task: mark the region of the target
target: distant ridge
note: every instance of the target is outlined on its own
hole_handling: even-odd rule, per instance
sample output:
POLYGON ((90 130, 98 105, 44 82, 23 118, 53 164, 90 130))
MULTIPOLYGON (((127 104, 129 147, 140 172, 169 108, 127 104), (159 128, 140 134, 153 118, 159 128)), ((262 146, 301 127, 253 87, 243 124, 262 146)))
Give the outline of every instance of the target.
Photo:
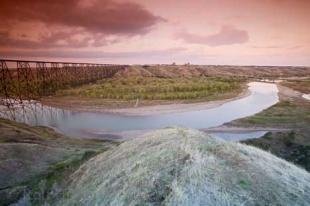
POLYGON ((127 66, 126 69, 122 70, 115 74, 115 77, 151 77, 170 78, 187 77, 185 78, 204 76, 231 76, 259 78, 274 78, 298 76, 302 77, 310 75, 310 67, 267 67, 263 66, 259 67, 255 66, 210 66, 188 65, 136 65, 132 66, 127 66))

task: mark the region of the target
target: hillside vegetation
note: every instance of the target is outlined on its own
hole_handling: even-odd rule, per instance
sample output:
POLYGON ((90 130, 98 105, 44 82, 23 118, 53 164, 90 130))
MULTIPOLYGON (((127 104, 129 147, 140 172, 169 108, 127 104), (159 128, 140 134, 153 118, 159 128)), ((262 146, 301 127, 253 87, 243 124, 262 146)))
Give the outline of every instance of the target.
POLYGON ((81 166, 71 177, 71 182, 68 186, 66 195, 56 205, 155 205, 242 205, 310 205, 310 174, 304 170, 297 167, 264 151, 238 143, 222 141, 211 137, 199 131, 180 128, 168 128, 150 133, 141 138, 128 141, 115 148, 93 158, 81 166))

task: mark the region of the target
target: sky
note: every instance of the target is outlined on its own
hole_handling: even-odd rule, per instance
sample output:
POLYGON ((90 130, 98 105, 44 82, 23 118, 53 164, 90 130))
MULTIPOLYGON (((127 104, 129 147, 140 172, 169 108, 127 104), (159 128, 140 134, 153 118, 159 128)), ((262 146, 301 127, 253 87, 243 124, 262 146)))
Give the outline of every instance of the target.
POLYGON ((181 64, 186 63, 212 65, 275 65, 310 66, 310 0, 304 0, 64 0, 0 0, 0 57, 24 59, 123 64, 170 64, 174 62, 181 64))

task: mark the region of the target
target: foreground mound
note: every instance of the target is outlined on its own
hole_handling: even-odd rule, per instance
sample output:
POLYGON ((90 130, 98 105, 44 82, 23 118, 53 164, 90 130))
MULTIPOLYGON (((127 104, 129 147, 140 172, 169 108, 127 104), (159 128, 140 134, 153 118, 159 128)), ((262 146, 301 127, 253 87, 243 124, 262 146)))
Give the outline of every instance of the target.
POLYGON ((117 148, 106 152, 91 159, 82 166, 74 173, 66 194, 67 198, 60 201, 58 205, 150 205, 234 205, 310 205, 310 173, 268 153, 252 147, 236 143, 226 142, 213 138, 199 131, 179 128, 168 128, 147 134, 144 138, 136 139, 124 143, 117 148))

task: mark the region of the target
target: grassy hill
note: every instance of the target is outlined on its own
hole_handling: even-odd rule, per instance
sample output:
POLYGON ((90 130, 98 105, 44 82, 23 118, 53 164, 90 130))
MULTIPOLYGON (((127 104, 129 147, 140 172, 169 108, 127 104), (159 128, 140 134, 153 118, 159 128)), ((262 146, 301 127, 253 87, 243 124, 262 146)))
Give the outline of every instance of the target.
POLYGON ((168 128, 150 133, 143 138, 139 138, 126 142, 115 148, 93 158, 81 166, 71 177, 70 183, 67 188, 66 197, 59 201, 57 205, 180 205, 310 205, 310 174, 306 171, 295 166, 264 151, 238 143, 226 142, 211 137, 199 131, 180 128, 168 128))

